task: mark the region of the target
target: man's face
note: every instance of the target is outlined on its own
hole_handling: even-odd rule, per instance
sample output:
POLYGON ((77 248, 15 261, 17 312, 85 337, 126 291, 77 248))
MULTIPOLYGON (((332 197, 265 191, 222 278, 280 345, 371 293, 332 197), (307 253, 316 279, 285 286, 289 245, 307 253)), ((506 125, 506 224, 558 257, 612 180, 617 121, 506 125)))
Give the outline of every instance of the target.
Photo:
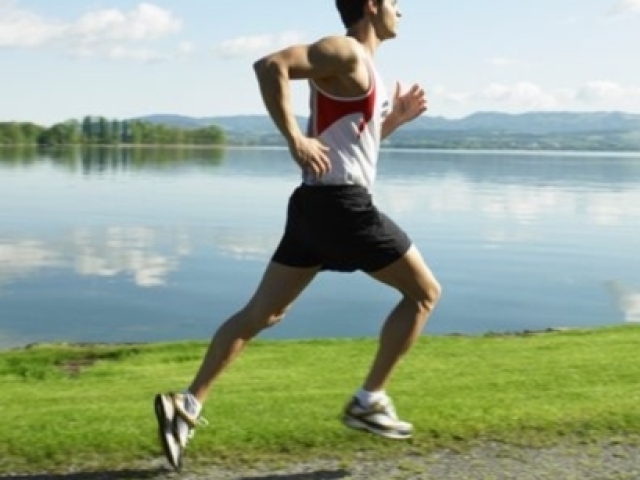
POLYGON ((371 13, 372 13, 371 20, 377 35, 380 40, 384 40, 396 37, 399 20, 401 15, 398 4, 398 0, 382 0, 379 5, 378 0, 370 0, 370 4, 372 8, 371 13))

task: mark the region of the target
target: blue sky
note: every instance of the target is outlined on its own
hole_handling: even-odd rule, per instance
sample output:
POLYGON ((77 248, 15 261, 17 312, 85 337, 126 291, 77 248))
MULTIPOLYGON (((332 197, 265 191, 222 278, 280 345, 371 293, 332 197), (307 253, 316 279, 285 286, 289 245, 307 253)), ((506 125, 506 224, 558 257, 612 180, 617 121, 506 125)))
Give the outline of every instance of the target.
MULTIPOLYGON (((27 120, 48 124, 88 114, 119 118, 155 113, 173 113, 196 116, 265 113, 250 64, 260 55, 293 42, 310 42, 324 35, 344 33, 333 0, 196 0, 139 2, 119 0, 0 0, 0 121, 27 120)), ((535 110, 591 111, 616 110, 640 113, 640 0, 483 0, 399 0, 403 14, 398 38, 385 44, 378 53, 379 68, 389 87, 396 79, 406 84, 418 82, 426 88, 429 100, 429 115, 456 118, 478 111, 525 112, 535 110)), ((294 110, 300 114, 307 114, 306 86, 301 82, 294 87, 294 110)))

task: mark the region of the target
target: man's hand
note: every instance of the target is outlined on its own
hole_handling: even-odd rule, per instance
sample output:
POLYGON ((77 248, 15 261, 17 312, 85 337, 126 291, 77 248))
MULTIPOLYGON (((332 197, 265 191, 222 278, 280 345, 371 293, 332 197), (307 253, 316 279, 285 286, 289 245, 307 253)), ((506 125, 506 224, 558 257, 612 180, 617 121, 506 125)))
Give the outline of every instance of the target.
POLYGON ((294 159, 303 171, 312 173, 316 178, 320 178, 329 172, 331 168, 330 161, 327 154, 330 149, 317 140, 319 139, 301 136, 293 140, 289 144, 289 148, 294 159))
POLYGON ((410 90, 403 94, 401 94, 401 87, 399 82, 397 82, 394 96, 392 113, 400 124, 406 123, 414 119, 424 113, 427 109, 427 102, 425 92, 419 85, 415 84, 412 86, 410 90))

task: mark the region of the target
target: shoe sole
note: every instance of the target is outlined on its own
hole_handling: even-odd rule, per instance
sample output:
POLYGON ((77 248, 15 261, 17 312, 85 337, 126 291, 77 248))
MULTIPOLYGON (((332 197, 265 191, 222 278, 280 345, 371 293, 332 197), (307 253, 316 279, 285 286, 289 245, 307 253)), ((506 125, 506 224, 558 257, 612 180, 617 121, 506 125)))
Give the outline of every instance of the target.
POLYGON ((164 455, 171 465, 176 471, 180 471, 182 467, 182 457, 180 454, 176 460, 174 459, 172 451, 167 440, 167 430, 173 433, 173 426, 167 423, 168 416, 165 407, 163 397, 161 394, 157 394, 154 401, 155 412, 158 424, 158 432, 160 443, 162 447, 164 455))
POLYGON ((412 432, 393 431, 384 429, 378 429, 357 419, 347 416, 342 419, 343 424, 349 428, 360 431, 365 431, 388 439, 401 440, 410 439, 412 436, 412 432))

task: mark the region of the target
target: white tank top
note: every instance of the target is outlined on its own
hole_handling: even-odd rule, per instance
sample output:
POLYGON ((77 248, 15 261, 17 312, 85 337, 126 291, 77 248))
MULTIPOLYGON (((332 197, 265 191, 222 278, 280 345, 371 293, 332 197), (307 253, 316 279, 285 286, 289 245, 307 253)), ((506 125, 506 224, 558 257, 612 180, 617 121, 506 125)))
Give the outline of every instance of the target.
POLYGON ((368 68, 370 81, 370 89, 364 96, 354 98, 333 96, 321 90, 314 82, 310 82, 311 94, 311 112, 308 131, 309 136, 316 137, 329 149, 328 154, 331 164, 331 171, 326 175, 318 179, 308 173, 303 173, 303 183, 310 185, 359 185, 371 189, 376 176, 382 124, 389 110, 389 102, 384 85, 369 56, 363 52, 362 56, 368 68))

